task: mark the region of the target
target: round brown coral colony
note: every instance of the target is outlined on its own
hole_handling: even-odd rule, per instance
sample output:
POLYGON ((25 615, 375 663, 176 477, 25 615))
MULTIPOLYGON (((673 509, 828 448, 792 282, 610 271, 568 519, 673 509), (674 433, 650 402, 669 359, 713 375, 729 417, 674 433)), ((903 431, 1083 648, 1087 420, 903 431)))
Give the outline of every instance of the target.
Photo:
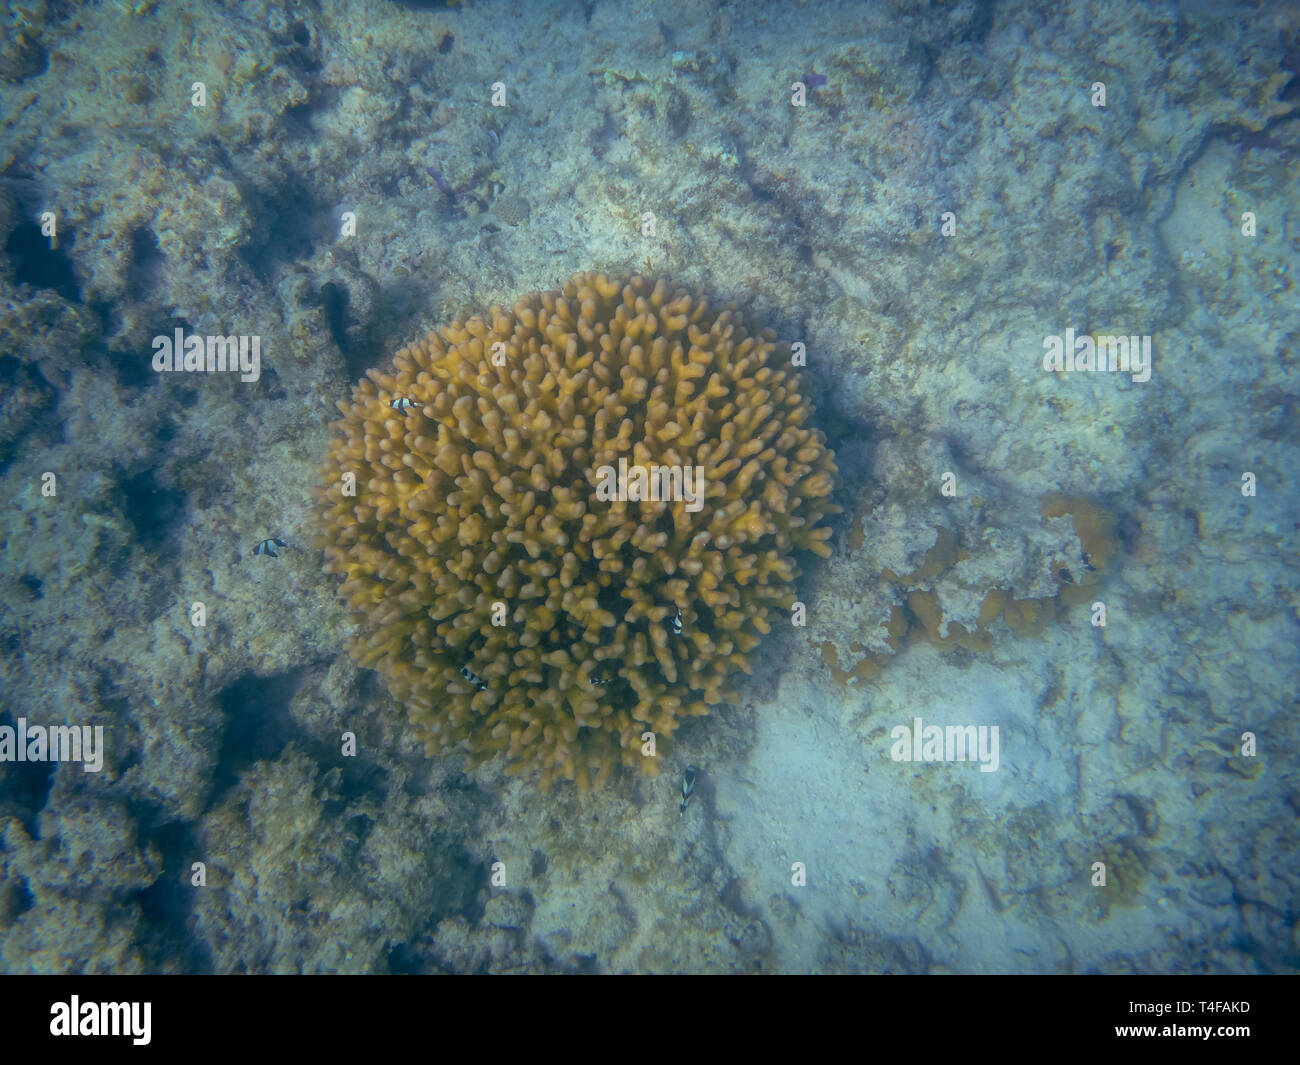
POLYGON ((796 548, 829 555, 823 516, 833 511, 834 462, 795 372, 773 346, 773 332, 750 329, 735 308, 717 309, 687 290, 660 282, 581 273, 556 292, 529 295, 514 306, 441 329, 397 353, 392 373, 370 370, 343 411, 323 472, 322 514, 327 571, 343 576, 341 591, 362 634, 351 649, 358 663, 381 671, 430 753, 461 742, 475 764, 504 752, 512 772, 539 769, 543 788, 559 777, 598 784, 620 763, 654 774, 656 761, 642 754, 644 732, 655 733, 659 755, 680 719, 733 697, 727 679, 795 600, 796 548), (703 475, 701 498, 688 497, 696 471, 703 475), (627 476, 619 494, 620 458, 627 476))

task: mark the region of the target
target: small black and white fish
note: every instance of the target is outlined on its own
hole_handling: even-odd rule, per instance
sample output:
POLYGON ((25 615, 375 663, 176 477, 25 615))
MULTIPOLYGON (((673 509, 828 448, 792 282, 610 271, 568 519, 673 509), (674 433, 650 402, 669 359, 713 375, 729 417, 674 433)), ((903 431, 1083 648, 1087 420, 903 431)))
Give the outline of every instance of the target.
POLYGON ((591 684, 599 686, 607 683, 607 678, 603 672, 597 672, 591 676, 591 684))
POLYGON ((276 547, 283 548, 287 546, 286 542, 277 538, 267 538, 258 543, 254 550, 254 555, 268 555, 274 558, 279 558, 275 550, 276 547))
POLYGON ((419 402, 413 400, 407 397, 397 397, 390 401, 389 406, 403 415, 410 409, 422 406, 419 402))
POLYGON ((466 666, 461 666, 460 671, 461 675, 477 687, 481 691, 487 691, 487 686, 483 681, 466 666))
POLYGON ((682 797, 679 806, 679 817, 684 815, 692 797, 698 770, 693 766, 688 766, 684 773, 681 790, 682 797))
POLYGON ((672 629, 675 635, 681 635, 683 631, 683 620, 681 610, 682 609, 678 608, 676 615, 671 621, 672 629))

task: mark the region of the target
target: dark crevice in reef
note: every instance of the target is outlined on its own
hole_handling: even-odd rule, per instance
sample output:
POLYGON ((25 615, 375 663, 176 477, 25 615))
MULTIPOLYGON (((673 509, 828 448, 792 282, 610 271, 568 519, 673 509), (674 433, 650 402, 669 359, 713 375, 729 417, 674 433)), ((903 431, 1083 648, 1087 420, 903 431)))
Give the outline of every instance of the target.
POLYGON ((35 901, 27 878, 15 874, 6 884, 0 884, 0 928, 4 928, 33 907, 35 901))
MULTIPOLYGON (((152 369, 153 349, 151 336, 147 344, 138 346, 121 334, 122 316, 118 305, 108 301, 96 301, 88 305, 99 326, 99 336, 92 339, 85 346, 86 354, 112 373, 118 385, 125 389, 142 389, 154 384, 163 376, 152 369)), ((151 315, 150 320, 155 335, 173 339, 175 330, 180 327, 188 337, 194 333, 192 325, 183 318, 165 318, 154 320, 151 315)), ((192 406, 200 385, 190 378, 196 375, 174 374, 170 383, 184 405, 192 406)), ((142 277, 155 271, 157 264, 148 261, 149 253, 145 251, 146 266, 133 263, 128 273, 128 288, 146 284, 142 277)), ((140 300, 150 299, 150 292, 146 287, 137 295, 140 300)))
POLYGON ((322 305, 331 336, 341 351, 347 356, 349 347, 348 328, 356 322, 349 310, 349 294, 345 288, 332 282, 328 282, 321 287, 321 297, 322 305))
POLYGON ((119 483, 124 515, 130 521, 137 542, 148 551, 159 553, 179 548, 179 527, 187 511, 187 493, 177 489, 170 489, 158 483, 157 470, 149 469, 132 476, 120 476, 119 483))
POLYGON ((127 271, 126 286, 128 298, 136 302, 144 302, 154 298, 166 263, 166 256, 161 252, 156 236, 146 227, 138 227, 131 234, 131 253, 127 271))
POLYGON ((317 243, 327 238, 329 230, 335 225, 330 208, 311 194, 309 182, 296 175, 286 174, 273 193, 263 194, 251 188, 240 189, 245 199, 256 213, 257 219, 253 229, 264 237, 260 242, 240 247, 238 256, 256 277, 264 281, 271 279, 282 265, 311 257, 317 243))
POLYGON ((272 367, 263 365, 260 371, 261 375, 260 380, 262 391, 262 399, 268 402, 282 401, 288 397, 288 392, 280 377, 272 367))
POLYGON ((322 309, 331 336, 343 356, 349 380, 357 380, 364 376, 368 369, 385 363, 384 336, 376 327, 377 322, 404 322, 411 316, 419 301, 419 287, 411 282, 393 284, 378 290, 374 295, 372 307, 364 322, 353 312, 357 301, 347 283, 337 280, 324 282, 317 293, 305 294, 302 298, 303 305, 322 309))
POLYGON ((243 771, 256 762, 278 758, 290 740, 300 737, 301 731, 292 717, 290 705, 307 672, 304 667, 268 676, 246 674, 227 686, 219 695, 219 705, 226 720, 221 747, 214 773, 214 790, 211 802, 215 805, 236 782, 243 771))
MULTIPOLYGON (((478 926, 483 918, 490 893, 488 866, 476 861, 459 845, 447 840, 445 846, 436 849, 442 855, 437 867, 438 876, 433 902, 433 910, 436 915, 435 922, 449 916, 460 916, 473 926, 478 926)), ((435 853, 435 848, 430 848, 429 854, 435 853)))
POLYGON ((87 306, 98 322, 102 336, 107 337, 113 337, 121 328, 121 316, 114 304, 108 301, 92 301, 87 306))
POLYGON ((288 140, 295 141, 304 141, 310 138, 313 132, 310 123, 311 115, 321 109, 320 105, 309 100, 285 108, 282 114, 282 128, 286 131, 288 140))
POLYGON ((36 367, 11 357, 0 357, 0 395, 7 400, 0 414, 0 474, 5 471, 18 453, 23 442, 31 435, 52 445, 59 440, 61 431, 56 419, 48 417, 54 407, 54 394, 36 367))
POLYGON ((147 387, 160 376, 152 372, 149 356, 131 348, 119 345, 114 345, 103 348, 103 355, 122 388, 137 389, 147 387))
POLYGON ((994 21, 995 0, 977 0, 975 7, 975 12, 962 39, 966 42, 982 45, 991 29, 994 21))
POLYGON ((869 484, 874 457, 876 429, 870 422, 854 413, 844 405, 842 397, 828 389, 813 397, 817 413, 815 424, 827 437, 827 445, 834 453, 840 481, 832 499, 843 508, 841 513, 825 519, 835 533, 835 541, 855 520, 853 502, 855 487, 869 484))
POLYGON ((16 283, 30 285, 36 289, 52 289, 61 297, 73 302, 81 302, 81 291, 68 251, 75 245, 75 235, 67 229, 59 234, 57 247, 51 248, 51 239, 42 235, 39 224, 26 219, 13 227, 6 240, 4 251, 13 263, 16 283))
POLYGON ((426 972, 426 966, 423 958, 410 943, 401 943, 391 947, 386 956, 387 972, 393 975, 417 975, 426 972))
POLYGON ((304 682, 321 664, 313 663, 273 675, 245 674, 226 687, 218 698, 226 722, 214 777, 213 806, 220 801, 246 769, 256 762, 279 759, 290 742, 323 769, 337 766, 342 774, 338 786, 338 797, 325 803, 329 816, 341 815, 350 803, 363 795, 384 795, 388 789, 389 771, 364 749, 353 757, 341 757, 336 736, 324 740, 305 729, 292 715, 291 703, 304 682))
MULTIPOLYGON (((54 773, 58 763, 52 761, 32 762, 14 762, 6 763, 0 777, 0 815, 11 814, 19 819, 28 835, 34 839, 39 839, 38 815, 45 806, 53 783, 54 773)), ((0 725, 17 729, 17 717, 26 717, 21 711, 16 714, 6 710, 0 713, 0 725)), ((43 723, 32 720, 31 724, 43 723)))
POLYGON ((21 46, 9 52, 11 65, 8 77, 15 83, 20 83, 30 78, 42 75, 49 70, 49 50, 38 42, 33 40, 28 40, 21 46))
POLYGON ((321 68, 318 48, 314 48, 312 30, 308 23, 298 20, 288 27, 286 32, 272 33, 271 38, 274 44, 283 50, 279 56, 279 60, 286 68, 310 75, 318 72, 321 68))
POLYGON ((322 308, 332 337, 344 358, 349 380, 360 379, 369 367, 377 365, 382 361, 382 346, 369 340, 365 333, 358 328, 359 324, 350 309, 351 297, 346 287, 334 282, 328 282, 321 287, 322 308))
POLYGON ((152 843, 160 855, 164 871, 150 886, 133 893, 132 898, 139 906, 141 917, 136 943, 150 970, 157 971, 179 967, 185 973, 213 972, 214 962, 207 945, 193 936, 193 908, 195 888, 190 885, 191 866, 203 853, 193 824, 183 821, 166 821, 163 806, 147 802, 131 804, 140 825, 140 845, 142 850, 152 843))
MULTIPOLYGON (((139 389, 154 383, 159 376, 152 371, 151 363, 153 352, 152 346, 142 351, 132 346, 126 338, 118 336, 122 327, 122 316, 118 305, 109 301, 93 301, 88 306, 99 326, 99 335, 86 344, 87 354, 109 369, 120 386, 127 389, 139 389)), ((162 335, 172 336, 171 325, 159 326, 162 335)), ((128 271, 128 287, 132 284, 131 271, 128 271)), ((150 296, 146 291, 144 298, 150 296)))

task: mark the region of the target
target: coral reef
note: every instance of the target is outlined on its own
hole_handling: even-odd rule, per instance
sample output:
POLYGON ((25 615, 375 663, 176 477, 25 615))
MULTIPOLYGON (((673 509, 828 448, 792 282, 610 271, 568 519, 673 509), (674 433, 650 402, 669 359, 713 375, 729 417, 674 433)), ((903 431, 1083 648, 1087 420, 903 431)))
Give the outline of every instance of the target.
POLYGON ((591 971, 1294 972, 1300 961, 1300 715, 1296 714, 1299 571, 1296 246, 1300 6, 1225 0, 1177 5, 1126 3, 727 5, 668 0, 532 5, 394 3, 80 4, 19 0, 0 13, 6 121, 0 129, 0 486, 0 719, 105 725, 105 768, 0 765, 0 967, 9 972, 591 971), (550 286, 593 263, 720 287, 809 353, 806 375, 855 520, 798 584, 809 625, 763 642, 737 704, 682 723, 674 742, 702 774, 696 802, 679 816, 679 764, 588 797, 558 787, 545 803, 498 758, 467 778, 458 758, 425 758, 377 676, 338 652, 346 611, 310 546, 311 496, 334 402, 406 340, 469 309, 550 286), (252 384, 150 371, 151 337, 176 329, 262 335, 263 377, 252 384), (1003 727, 1002 770, 891 762, 887 730, 914 716, 1003 727), (1041 373, 1041 342, 1064 330, 1154 335, 1152 380, 1041 373), (1117 519, 1115 554, 1096 585, 1091 518, 1041 513, 1049 492, 1103 504, 1117 519), (817 649, 824 643, 859 680, 841 690, 817 649), (268 534, 289 541, 277 560, 251 554, 268 534), (809 81, 806 108, 790 106, 788 75, 809 81), (488 81, 501 79, 507 106, 488 107, 488 81), (58 474, 58 497, 41 496, 42 472, 58 474), (1110 88, 1104 109, 1088 100, 1096 79, 1110 88))
POLYGON ((119 973, 144 971, 147 967, 140 954, 148 924, 142 903, 145 890, 162 874, 162 862, 156 846, 136 844, 135 824, 125 803, 111 799, 70 795, 72 772, 64 772, 56 792, 56 800, 29 826, 0 806, 0 967, 6 972, 66 972, 119 973))
POLYGON ((416 938, 423 925, 443 915, 480 911, 480 872, 465 858, 460 835, 475 819, 463 806, 451 807, 434 795, 409 796, 384 810, 370 798, 360 796, 339 767, 322 772, 309 756, 291 744, 276 763, 257 762, 198 825, 199 852, 206 861, 207 886, 192 889, 187 868, 183 896, 192 900, 196 938, 209 957, 204 964, 222 972, 385 972, 402 963, 392 954, 416 938))
POLYGON ((580 273, 557 291, 526 296, 513 307, 446 327, 397 353, 392 373, 370 370, 346 405, 322 473, 323 548, 362 633, 352 649, 359 663, 380 670, 431 753, 459 741, 477 762, 503 751, 516 770, 536 765, 544 788, 558 775, 585 788, 621 763, 655 774, 655 760, 642 755, 643 732, 670 739, 679 717, 702 714, 731 695, 727 680, 770 629, 773 613, 792 607, 797 548, 826 555, 835 465, 796 376, 777 358, 771 331, 758 331, 734 308, 715 309, 702 297, 636 276, 624 281, 580 273), (646 471, 648 492, 637 493, 635 472, 646 471), (618 491, 608 497, 614 469, 620 469, 618 491), (673 485, 655 472, 681 473, 673 485))

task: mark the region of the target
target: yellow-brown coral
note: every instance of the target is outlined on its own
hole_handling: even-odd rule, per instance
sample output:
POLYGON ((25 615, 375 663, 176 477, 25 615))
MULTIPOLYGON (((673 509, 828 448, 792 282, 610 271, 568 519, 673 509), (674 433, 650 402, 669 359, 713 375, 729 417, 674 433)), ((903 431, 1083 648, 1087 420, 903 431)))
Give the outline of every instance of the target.
POLYGON ((647 730, 663 745, 683 715, 699 715, 732 696, 727 680, 795 599, 796 548, 826 555, 835 467, 795 372, 776 354, 771 331, 755 331, 734 308, 714 309, 700 297, 662 282, 581 274, 563 287, 439 330, 396 354, 392 373, 370 370, 346 405, 323 470, 322 545, 362 634, 352 648, 358 663, 380 670, 430 752, 460 742, 475 763, 504 752, 511 772, 536 767, 544 788, 556 777, 599 783, 619 762, 655 773, 655 760, 642 754, 647 730), (678 500, 604 500, 597 493, 601 467, 617 467, 621 457, 631 467, 701 467, 705 481, 702 508, 678 500))

